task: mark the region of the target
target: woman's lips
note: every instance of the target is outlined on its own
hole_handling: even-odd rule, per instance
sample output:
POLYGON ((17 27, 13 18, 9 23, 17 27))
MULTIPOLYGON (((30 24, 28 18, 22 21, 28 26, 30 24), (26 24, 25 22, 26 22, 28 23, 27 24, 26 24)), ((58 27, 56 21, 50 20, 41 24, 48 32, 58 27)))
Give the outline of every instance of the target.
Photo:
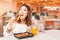
POLYGON ((25 15, 20 15, 20 17, 23 17, 25 15))

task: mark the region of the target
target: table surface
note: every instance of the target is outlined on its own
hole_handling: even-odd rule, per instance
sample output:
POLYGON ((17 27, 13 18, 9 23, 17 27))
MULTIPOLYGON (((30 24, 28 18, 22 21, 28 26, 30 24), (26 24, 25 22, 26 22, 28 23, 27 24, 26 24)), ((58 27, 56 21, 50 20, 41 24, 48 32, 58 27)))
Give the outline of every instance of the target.
POLYGON ((38 31, 37 36, 31 37, 31 38, 19 39, 15 38, 12 34, 12 36, 2 37, 0 37, 0 40, 60 40, 60 30, 56 30, 54 29, 52 30, 48 30, 44 32, 46 33, 40 32, 39 33, 38 31))

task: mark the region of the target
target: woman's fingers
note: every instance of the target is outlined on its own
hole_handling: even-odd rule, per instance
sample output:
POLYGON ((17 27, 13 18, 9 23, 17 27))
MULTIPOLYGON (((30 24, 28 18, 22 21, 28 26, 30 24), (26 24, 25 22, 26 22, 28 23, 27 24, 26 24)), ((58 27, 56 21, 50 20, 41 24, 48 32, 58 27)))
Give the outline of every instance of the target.
POLYGON ((11 27, 8 27, 6 31, 8 32, 6 33, 10 33, 12 29, 11 27))

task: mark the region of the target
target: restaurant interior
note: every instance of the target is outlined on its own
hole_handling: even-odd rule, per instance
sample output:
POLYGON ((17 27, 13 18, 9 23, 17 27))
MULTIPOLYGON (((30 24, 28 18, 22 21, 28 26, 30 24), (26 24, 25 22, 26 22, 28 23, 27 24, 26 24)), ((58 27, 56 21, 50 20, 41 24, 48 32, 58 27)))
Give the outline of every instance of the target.
MULTIPOLYGON (((4 26, 8 23, 9 19, 12 19, 11 18, 7 16, 6 18, 5 15, 8 15, 9 12, 11 12, 14 13, 15 16, 16 14, 19 9, 19 8, 22 4, 26 4, 29 5, 31 9, 31 14, 33 14, 35 12, 37 16, 38 15, 38 16, 41 16, 41 13, 44 13, 42 18, 43 18, 43 21, 42 22, 39 22, 39 19, 37 19, 37 26, 43 26, 41 24, 43 22, 44 25, 44 27, 39 27, 37 28, 39 30, 39 32, 41 32, 40 30, 41 30, 41 28, 42 28, 43 31, 46 31, 46 33, 45 32, 40 33, 41 35, 41 39, 44 40, 43 38, 44 38, 46 35, 48 35, 46 40, 49 40, 48 37, 51 35, 51 37, 50 38, 51 40, 55 40, 55 39, 53 39, 55 37, 56 38, 56 40, 59 40, 60 34, 59 33, 60 33, 60 0, 0 0, 0 37, 2 37, 3 36, 3 32, 5 27, 4 26), (56 35, 52 35, 56 33, 56 35), (44 34, 45 36, 43 37, 44 34), (54 36, 57 36, 57 37, 54 36), (45 34, 44 33, 45 33, 45 34), (59 37, 58 37, 59 36, 59 37)), ((40 39, 36 39, 36 40, 40 40, 40 39)), ((34 20, 31 20, 34 21, 34 20)))

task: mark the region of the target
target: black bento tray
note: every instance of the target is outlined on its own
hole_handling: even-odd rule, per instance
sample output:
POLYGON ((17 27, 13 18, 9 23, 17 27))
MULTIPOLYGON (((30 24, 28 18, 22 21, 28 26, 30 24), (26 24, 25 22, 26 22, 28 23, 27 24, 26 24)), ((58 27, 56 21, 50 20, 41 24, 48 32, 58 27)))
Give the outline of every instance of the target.
POLYGON ((15 37, 19 39, 23 39, 26 38, 33 37, 33 34, 28 32, 24 32, 27 33, 28 33, 28 35, 19 37, 15 36, 18 34, 22 34, 23 33, 18 33, 14 34, 14 38, 15 37))

